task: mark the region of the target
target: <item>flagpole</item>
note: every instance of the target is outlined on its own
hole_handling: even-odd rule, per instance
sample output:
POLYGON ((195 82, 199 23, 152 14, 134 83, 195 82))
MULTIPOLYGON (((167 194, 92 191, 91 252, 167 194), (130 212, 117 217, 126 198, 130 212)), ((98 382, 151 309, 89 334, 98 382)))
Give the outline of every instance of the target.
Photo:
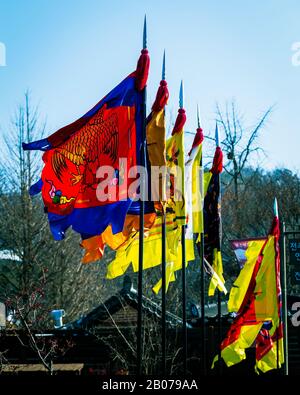
POLYGON ((282 312, 283 334, 284 356, 284 375, 289 375, 288 346, 288 327, 287 322, 288 324, 287 305, 287 281, 286 272, 287 274, 286 267, 286 238, 285 233, 286 229, 285 226, 285 222, 281 222, 280 236, 280 240, 281 270, 281 277, 282 299, 282 312))
MULTIPOLYGON (((182 330, 183 352, 183 374, 186 375, 187 371, 187 331, 186 308, 186 255, 185 232, 185 225, 181 225, 181 233, 182 255, 182 322, 182 330)), ((184 98, 183 85, 183 81, 181 81, 179 96, 179 109, 183 109, 184 98)))
MULTIPOLYGON (((139 266, 138 279, 138 305, 137 328, 137 375, 141 376, 143 369, 142 370, 143 352, 143 342, 142 340, 143 336, 142 329, 143 319, 142 308, 143 286, 143 266, 144 244, 144 222, 145 204, 144 200, 145 184, 145 177, 141 178, 140 194, 141 192, 140 206, 139 229, 139 261, 138 268, 139 266)), ((141 161, 141 165, 144 169, 146 166, 146 102, 147 96, 146 85, 142 92, 142 126, 141 161)), ((143 49, 147 49, 147 35, 146 14, 144 19, 143 38, 143 49)))
MULTIPOLYGON (((219 346, 218 351, 218 361, 219 359, 218 369, 219 375, 222 375, 221 356, 221 349, 222 335, 222 331, 221 314, 222 316, 221 307, 221 293, 219 289, 217 289, 217 306, 218 326, 218 342, 219 346)), ((219 147, 219 135, 217 122, 216 121, 215 133, 215 137, 216 147, 219 147)), ((219 201, 221 201, 221 174, 219 174, 219 186, 218 184, 219 192, 219 201)), ((221 238, 220 240, 220 244, 219 247, 221 251, 221 238)), ((221 211, 220 213, 220 220, 221 222, 221 211)), ((220 222, 220 228, 222 226, 220 222)), ((220 207, 219 210, 221 210, 220 207)))
MULTIPOLYGON (((279 331, 281 327, 282 321, 282 314, 280 310, 279 313, 279 327, 277 328, 276 335, 276 365, 277 371, 279 368, 279 338, 278 340, 279 335, 279 331)), ((274 201, 273 210, 275 219, 277 217, 279 222, 278 206, 276 197, 275 196, 274 201)), ((278 299, 278 295, 277 292, 278 290, 277 286, 278 272, 277 263, 277 259, 275 259, 275 271, 276 291, 276 295, 278 299)))
MULTIPOLYGON (((204 234, 203 229, 200 235, 200 246, 199 253, 201 265, 200 284, 201 308, 201 329, 202 327, 201 336, 202 362, 203 375, 206 375, 206 344, 205 340, 206 336, 205 315, 205 283, 204 260, 204 234)), ((200 172, 201 170, 200 178, 201 188, 200 186, 201 195, 202 199, 204 199, 203 192, 204 194, 203 181, 203 173, 202 169, 203 165, 203 147, 200 160, 200 172)), ((199 129, 201 128, 199 110, 198 104, 197 106, 197 124, 199 129)), ((203 204, 204 200, 200 200, 202 205, 201 209, 203 210, 203 204)))
MULTIPOLYGON (((162 351, 162 373, 163 377, 166 376, 166 216, 164 203, 162 201, 162 225, 161 223, 162 229, 162 313, 161 317, 162 323, 161 321, 162 331, 162 345, 161 343, 162 351)), ((162 80, 165 80, 165 50, 163 55, 162 76, 162 80)))

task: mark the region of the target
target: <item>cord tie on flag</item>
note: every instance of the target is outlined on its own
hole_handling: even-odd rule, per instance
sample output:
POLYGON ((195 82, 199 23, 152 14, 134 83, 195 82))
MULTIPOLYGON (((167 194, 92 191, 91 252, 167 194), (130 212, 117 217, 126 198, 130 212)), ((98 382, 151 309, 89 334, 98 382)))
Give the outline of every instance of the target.
POLYGON ((185 110, 183 109, 179 109, 175 124, 172 132, 172 136, 175 134, 181 132, 183 128, 186 121, 186 117, 185 110))
POLYGON ((150 58, 148 54, 148 50, 146 49, 142 49, 141 54, 138 61, 136 71, 136 81, 135 86, 138 91, 142 91, 146 85, 148 77, 150 64, 150 58))
POLYGON ((222 151, 220 147, 217 147, 215 153, 213 161, 213 165, 211 169, 211 173, 215 174, 219 174, 222 172, 223 166, 223 155, 222 151))
POLYGON ((169 93, 167 85, 167 83, 165 80, 161 80, 160 83, 160 85, 158 89, 155 101, 152 107, 152 109, 153 111, 158 112, 162 110, 164 108, 168 101, 169 97, 169 93))
POLYGON ((192 147, 188 154, 190 156, 192 152, 192 150, 198 146, 203 142, 204 138, 203 129, 201 128, 197 128, 195 137, 193 143, 192 147))

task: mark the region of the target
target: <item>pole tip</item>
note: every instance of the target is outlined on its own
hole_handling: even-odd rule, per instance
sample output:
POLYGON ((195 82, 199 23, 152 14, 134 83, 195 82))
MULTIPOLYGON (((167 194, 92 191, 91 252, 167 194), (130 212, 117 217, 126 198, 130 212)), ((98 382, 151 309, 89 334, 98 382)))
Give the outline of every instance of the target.
POLYGON ((184 91, 183 80, 181 80, 179 95, 179 108, 183 109, 184 103, 184 91))
POLYGON ((165 80, 166 75, 165 74, 166 69, 165 66, 165 48, 164 50, 163 56, 162 71, 162 80, 165 80))
POLYGON ((219 137, 218 124, 216 120, 215 133, 215 137, 216 147, 217 147, 221 146, 219 144, 219 137))
POLYGON ((279 217, 278 212, 278 204, 276 196, 274 199, 273 209, 274 211, 274 216, 278 218, 279 217))
POLYGON ((199 106, 197 102, 197 127, 200 128, 201 128, 200 117, 199 106))
POLYGON ((145 13, 144 19, 143 34, 143 49, 146 49, 147 47, 147 20, 146 15, 145 13))

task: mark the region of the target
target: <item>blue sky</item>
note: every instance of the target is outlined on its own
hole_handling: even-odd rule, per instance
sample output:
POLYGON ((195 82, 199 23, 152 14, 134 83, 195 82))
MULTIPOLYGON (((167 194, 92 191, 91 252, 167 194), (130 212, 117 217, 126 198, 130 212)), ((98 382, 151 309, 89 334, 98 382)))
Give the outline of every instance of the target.
POLYGON ((199 102, 204 132, 213 131, 216 101, 222 104, 227 100, 235 99, 245 119, 246 126, 252 125, 265 109, 275 104, 274 110, 260 138, 260 145, 265 149, 268 156, 260 159, 260 165, 269 169, 278 166, 285 166, 297 172, 300 167, 299 143, 300 99, 300 68, 292 65, 292 44, 300 41, 300 2, 291 0, 286 1, 272 0, 243 2, 234 0, 187 1, 87 0, 9 0, 0 0, 0 41, 6 45, 6 67, 0 67, 0 121, 1 133, 7 132, 11 117, 25 90, 30 89, 33 101, 40 105, 40 112, 47 120, 47 134, 76 119, 84 113, 135 68, 141 47, 143 17, 146 12, 148 23, 148 46, 151 58, 151 67, 148 88, 148 101, 152 103, 160 79, 162 56, 165 47, 167 55, 167 79, 171 96, 167 110, 172 119, 176 117, 180 79, 185 81, 185 106, 187 113, 187 130, 196 129, 196 107, 199 102))

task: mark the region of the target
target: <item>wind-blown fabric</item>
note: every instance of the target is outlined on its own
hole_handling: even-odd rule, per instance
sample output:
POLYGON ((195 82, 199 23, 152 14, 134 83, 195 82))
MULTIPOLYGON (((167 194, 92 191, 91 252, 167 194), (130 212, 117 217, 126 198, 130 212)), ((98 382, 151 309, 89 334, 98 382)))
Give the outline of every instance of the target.
POLYGON ((146 139, 147 141, 147 150, 151 166, 166 166, 166 143, 165 141, 166 137, 165 114, 165 106, 167 103, 169 96, 169 94, 166 80, 162 80, 158 89, 155 101, 153 104, 151 113, 147 119, 146 139))
MULTIPOLYGON (((166 162, 165 133, 165 127, 164 106, 168 97, 167 84, 162 80, 152 110, 147 120, 147 149, 151 166, 164 166, 166 162)), ((174 277, 174 271, 179 270, 182 266, 181 235, 181 228, 178 223, 178 219, 175 211, 166 213, 166 266, 167 286, 174 277)), ((125 243, 117 250, 115 258, 108 266, 107 274, 107 278, 111 279, 123 275, 131 266, 134 272, 139 271, 139 232, 131 235, 125 243)), ((148 269, 162 264, 162 216, 158 215, 155 220, 154 225, 145 233, 144 244, 144 264, 143 269, 148 269)), ((187 244, 186 249, 186 257, 187 261, 194 259, 193 244, 187 244)), ((159 191, 159 201, 164 204, 165 191, 159 191)), ((154 286, 153 291, 158 293, 161 287, 161 280, 154 286)), ((162 183, 160 186, 164 188, 166 184, 162 183)))
POLYGON ((171 174, 170 198, 168 204, 173 209, 176 214, 176 222, 180 225, 185 225, 187 220, 186 215, 185 188, 185 177, 184 173, 185 169, 184 144, 184 125, 186 121, 185 109, 179 109, 178 113, 172 133, 172 136, 166 141, 166 152, 167 166, 169 167, 171 174))
POLYGON ((204 195, 203 170, 201 165, 203 138, 204 140, 203 131, 201 128, 198 128, 190 151, 188 160, 186 163, 186 167, 188 170, 191 165, 191 175, 187 179, 186 188, 190 189, 191 198, 187 200, 187 205, 191 205, 192 209, 192 223, 193 233, 200 235, 203 231, 203 203, 204 195))
POLYGON ((240 268, 241 269, 243 268, 247 260, 246 256, 246 252, 252 242, 257 241, 266 240, 266 238, 264 237, 260 237, 258 238, 239 239, 233 240, 229 240, 230 245, 235 255, 240 268))
MULTIPOLYGON (((174 276, 174 272, 182 268, 181 232, 181 227, 176 223, 174 214, 166 214, 166 279, 167 289, 170 282, 175 280, 174 276)), ((139 271, 139 234, 138 232, 129 238, 116 252, 115 259, 108 265, 106 278, 111 279, 121 276, 131 267, 134 272, 139 271)), ((143 270, 162 265, 162 231, 161 226, 162 216, 157 216, 154 224, 148 232, 144 240, 144 253, 143 270)), ((186 261, 192 261, 194 257, 193 243, 186 243, 186 261)), ((158 293, 162 286, 161 279, 153 288, 154 293, 158 293)))
MULTIPOLYGON (((105 250, 105 246, 108 245, 111 249, 116 250, 126 243, 127 240, 134 234, 139 231, 139 215, 127 214, 125 220, 124 226, 122 232, 117 233, 113 235, 111 226, 108 226, 105 230, 101 235, 94 236, 90 238, 82 240, 81 246, 84 250, 84 255, 82 259, 82 263, 90 263, 98 260, 102 258, 105 250)), ((145 214, 144 219, 144 231, 146 237, 147 233, 154 223, 156 218, 156 213, 151 213, 145 214)))
POLYGON ((99 235, 110 225, 114 234, 122 231, 127 211, 133 201, 127 196, 129 180, 127 178, 127 172, 130 167, 139 164, 140 160, 142 117, 142 91, 148 74, 149 60, 144 50, 139 60, 137 70, 126 78, 88 112, 76 121, 64 127, 45 139, 23 145, 23 150, 39 150, 46 151, 43 156, 44 166, 40 179, 30 190, 31 194, 35 194, 41 191, 51 230, 54 238, 59 241, 64 238, 66 231, 70 226, 85 239, 99 235), (106 181, 109 198, 103 201, 99 200, 99 181, 106 181), (111 174, 99 175, 98 169, 108 165, 112 168, 111 174))
MULTIPOLYGON (((168 198, 166 204, 167 209, 174 213, 176 224, 179 226, 174 235, 167 235, 167 238, 172 237, 174 256, 172 260, 168 259, 166 265, 166 290, 167 292, 170 282, 176 281, 175 272, 182 269, 182 226, 186 225, 185 234, 186 266, 189 261, 194 259, 193 242, 192 217, 192 207, 190 203, 189 207, 190 217, 188 220, 187 209, 187 198, 191 203, 191 193, 185 194, 187 182, 186 176, 190 179, 188 185, 191 186, 191 174, 192 167, 189 166, 188 173, 185 172, 184 139, 184 127, 186 120, 185 109, 179 109, 171 137, 166 141, 166 162, 170 178, 167 192, 168 198)), ((152 287, 155 293, 159 292, 162 286, 162 278, 152 287)), ((187 192, 192 192, 189 188, 187 192)))
POLYGON ((271 337, 269 330, 266 328, 262 328, 259 333, 256 340, 256 359, 255 370, 257 374, 264 373, 274 369, 280 368, 284 362, 284 356, 283 333, 283 326, 281 322, 275 333, 271 337))
POLYGON ((243 268, 234 283, 231 289, 229 298, 228 303, 228 312, 237 312, 240 308, 244 299, 251 279, 256 261, 259 254, 266 240, 262 239, 263 240, 254 240, 248 242, 248 247, 245 254, 246 261, 243 268))
MULTIPOLYGON (((139 230, 139 224, 140 202, 136 201, 131 204, 126 216, 124 226, 122 231, 114 235, 109 225, 101 235, 84 240, 81 245, 85 250, 85 254, 83 258, 83 263, 89 263, 102 258, 104 251, 105 245, 108 245, 111 249, 116 250, 125 244, 128 246, 133 240, 139 230)), ((151 172, 150 165, 155 166, 162 166, 165 162, 165 146, 163 143, 165 139, 165 130, 164 111, 163 107, 167 102, 169 95, 166 81, 161 81, 154 104, 151 112, 147 119, 146 133, 147 143, 147 166, 148 176, 151 177, 151 172)), ((156 215, 152 201, 145 201, 144 230, 146 238, 149 230, 155 222, 156 215)), ((150 196, 151 198, 151 188, 148 187, 150 196)), ((150 179, 148 184, 150 184, 150 179)))
MULTIPOLYGON (((137 272, 139 268, 139 232, 130 235, 129 239, 119 248, 117 249, 115 259, 108 265, 106 278, 111 279, 121 276, 128 270, 131 265, 134 272, 137 272)), ((148 231, 144 240, 144 252, 143 269, 147 269, 161 264, 162 259, 161 254, 161 217, 156 217, 155 223, 148 231)), ((174 216, 169 216, 166 222, 167 234, 171 235, 173 230, 174 230, 178 227, 174 221, 174 216)), ((167 258, 173 255, 170 247, 173 243, 170 237, 168 245, 167 252, 167 258)))
POLYGON ((221 346, 221 355, 227 365, 230 366, 239 362, 246 358, 245 349, 249 347, 257 340, 256 348, 256 370, 267 371, 277 366, 277 341, 279 349, 278 351, 279 357, 278 363, 279 367, 283 361, 282 339, 281 304, 280 271, 279 240, 279 221, 275 216, 271 230, 266 240, 257 240, 250 244, 247 253, 247 261, 232 289, 228 303, 230 312, 237 309, 237 315, 229 330, 227 335, 221 346))
MULTIPOLYGON (((175 206, 176 218, 178 218, 178 212, 181 213, 180 217, 184 214, 186 215, 185 237, 186 257, 186 266, 188 262, 195 259, 194 254, 193 229, 194 231, 194 217, 195 201, 193 201, 193 177, 196 176, 200 162, 202 150, 202 144, 203 138, 202 129, 198 129, 196 134, 194 140, 191 150, 190 150, 188 159, 185 164, 183 170, 184 181, 183 196, 183 200, 184 208, 180 207, 181 202, 179 202, 179 208, 175 206)), ((166 292, 168 289, 169 283, 176 280, 175 272, 182 269, 182 234, 180 230, 176 237, 176 244, 178 245, 177 252, 177 259, 173 262, 168 262, 166 269, 166 292)), ((172 139, 177 142, 184 155, 181 138, 184 134, 180 132, 174 134, 169 141, 168 147, 170 147, 170 141, 172 139), (178 139, 174 140, 177 135, 178 139)), ((161 289, 162 281, 161 279, 153 288, 153 290, 156 294, 161 289)), ((180 152, 178 152, 178 166, 182 166, 181 161, 180 152)), ((169 158, 169 167, 173 164, 169 158)), ((182 224, 182 219, 180 218, 179 223, 182 224)))
MULTIPOLYGON (((217 147, 215 152, 212 169, 210 171, 211 175, 210 180, 204 200, 204 254, 205 258, 212 267, 224 285, 225 281, 223 275, 223 269, 221 251, 220 252, 221 244, 221 222, 220 207, 221 203, 220 194, 220 182, 219 178, 223 168, 223 155, 220 147, 217 147)), ((209 285, 208 295, 213 296, 217 287, 222 292, 225 287, 221 287, 215 277, 212 278, 209 285)))

